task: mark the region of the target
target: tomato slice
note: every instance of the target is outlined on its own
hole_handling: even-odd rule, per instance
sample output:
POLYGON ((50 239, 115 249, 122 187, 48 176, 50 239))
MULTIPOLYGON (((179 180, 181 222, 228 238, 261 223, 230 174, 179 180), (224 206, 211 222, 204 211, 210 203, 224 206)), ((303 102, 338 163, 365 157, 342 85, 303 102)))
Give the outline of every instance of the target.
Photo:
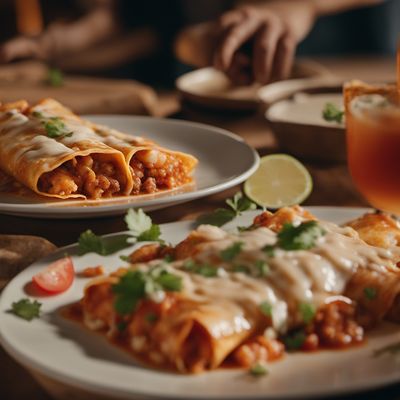
POLYGON ((72 259, 69 257, 65 257, 54 262, 47 267, 47 268, 33 276, 32 281, 43 290, 50 293, 60 293, 66 291, 72 284, 74 280, 75 274, 72 259))

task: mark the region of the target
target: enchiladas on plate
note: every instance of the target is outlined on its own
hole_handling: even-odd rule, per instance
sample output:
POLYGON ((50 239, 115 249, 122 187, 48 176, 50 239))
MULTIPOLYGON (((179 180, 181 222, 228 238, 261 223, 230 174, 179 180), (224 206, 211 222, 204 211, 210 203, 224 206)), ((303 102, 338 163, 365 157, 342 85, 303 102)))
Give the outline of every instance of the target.
MULTIPOLYGON (((377 247, 362 240, 356 230, 348 226, 342 227, 326 221, 320 221, 300 207, 279 209, 275 214, 265 212, 256 217, 252 225, 235 232, 229 232, 215 226, 201 225, 175 247, 155 243, 142 246, 129 256, 129 266, 121 268, 110 275, 96 278, 88 284, 79 305, 83 323, 90 329, 102 332, 111 339, 123 345, 141 359, 156 367, 170 369, 184 373, 197 373, 227 365, 246 367, 280 358, 286 351, 299 350, 309 351, 321 348, 341 348, 362 343, 366 331, 385 319, 395 322, 400 320, 400 271, 396 264, 400 259, 400 248, 396 246, 377 247)), ((367 216, 362 225, 370 224, 378 237, 389 233, 378 228, 380 222, 367 216)))
POLYGON ((53 99, 46 99, 33 106, 24 101, 0 105, 0 169, 36 193, 44 196, 65 199, 71 198, 96 199, 118 196, 149 194, 172 189, 192 182, 192 174, 197 162, 196 158, 190 155, 162 148, 156 144, 140 137, 136 137, 85 121, 53 99))

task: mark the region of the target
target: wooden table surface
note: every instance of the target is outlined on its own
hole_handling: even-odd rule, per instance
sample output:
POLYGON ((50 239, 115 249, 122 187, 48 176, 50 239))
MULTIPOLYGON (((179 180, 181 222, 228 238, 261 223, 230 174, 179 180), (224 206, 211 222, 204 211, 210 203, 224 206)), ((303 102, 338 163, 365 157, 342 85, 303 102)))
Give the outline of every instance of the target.
MULTIPOLYGON (((122 217, 109 217, 100 219, 60 220, 42 220, 0 215, 0 234, 31 234, 47 238, 58 246, 69 244, 75 242, 82 230, 91 229, 98 234, 104 234, 124 230, 124 223, 122 217)), ((227 129, 243 137, 247 142, 258 150, 261 155, 268 154, 279 150, 272 133, 261 114, 257 113, 218 112, 196 109, 192 107, 184 106, 178 115, 179 118, 208 123, 227 129)), ((305 163, 314 180, 314 190, 304 205, 366 206, 367 204, 355 189, 351 181, 346 165, 337 164, 305 163)), ((339 59, 319 59, 319 61, 347 80, 356 77, 372 81, 394 81, 395 75, 395 69, 393 60, 376 58, 366 59, 355 58, 339 59)), ((19 366, 0 348, 0 361, 1 393, 5 399, 17 399, 28 398, 38 400, 48 400, 49 396, 41 389, 25 370, 19 366)), ((222 205, 225 199, 237 191, 239 186, 209 197, 150 213, 155 223, 161 223, 193 218, 201 213, 214 209, 222 205)), ((400 385, 350 398, 370 399, 375 398, 384 399, 400 399, 400 385)))

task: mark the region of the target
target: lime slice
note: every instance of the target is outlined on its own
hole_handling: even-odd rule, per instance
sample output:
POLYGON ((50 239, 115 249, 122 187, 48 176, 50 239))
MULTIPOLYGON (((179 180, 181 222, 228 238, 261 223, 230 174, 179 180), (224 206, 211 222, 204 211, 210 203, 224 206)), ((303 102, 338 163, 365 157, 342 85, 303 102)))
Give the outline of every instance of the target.
POLYGON ((278 208, 302 203, 308 197, 312 190, 312 178, 304 165, 294 158, 285 154, 275 154, 262 157, 258 170, 244 183, 244 191, 247 197, 262 207, 271 208, 278 208))

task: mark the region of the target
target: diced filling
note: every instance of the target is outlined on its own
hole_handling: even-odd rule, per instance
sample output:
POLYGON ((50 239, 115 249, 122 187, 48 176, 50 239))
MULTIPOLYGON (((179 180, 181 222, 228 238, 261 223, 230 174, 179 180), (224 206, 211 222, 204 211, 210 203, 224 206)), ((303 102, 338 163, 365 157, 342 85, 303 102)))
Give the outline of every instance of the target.
POLYGON ((132 194, 136 194, 145 193, 149 194, 157 192, 159 190, 172 189, 191 181, 188 169, 180 159, 175 154, 167 154, 158 150, 141 150, 135 154, 130 164, 130 168, 133 179, 133 185, 132 194))
POLYGON ((82 194, 91 199, 97 199, 106 197, 110 197, 117 194, 121 191, 121 183, 125 181, 113 162, 101 155, 94 155, 92 156, 79 156, 71 160, 66 162, 54 170, 42 175, 39 181, 39 190, 49 194, 61 195, 82 194))

